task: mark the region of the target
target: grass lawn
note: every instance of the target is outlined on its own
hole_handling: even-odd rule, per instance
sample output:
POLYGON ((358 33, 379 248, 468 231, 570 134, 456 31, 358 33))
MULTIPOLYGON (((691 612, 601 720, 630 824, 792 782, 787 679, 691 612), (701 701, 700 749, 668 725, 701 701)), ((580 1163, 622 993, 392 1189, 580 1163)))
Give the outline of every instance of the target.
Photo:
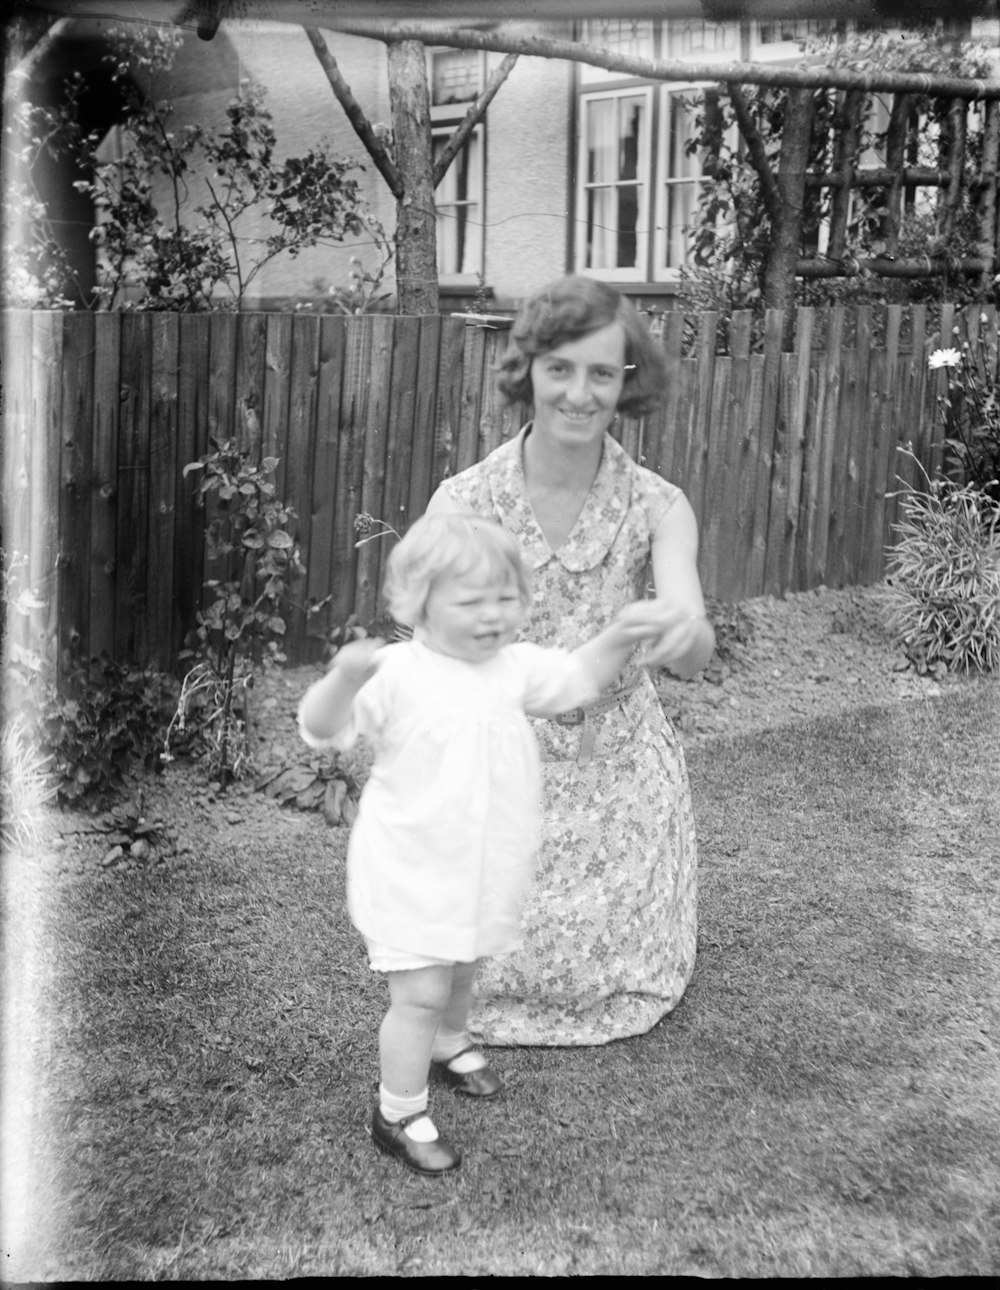
POLYGON ((694 979, 681 1007, 648 1035, 599 1048, 493 1050, 508 1091, 496 1105, 480 1105, 431 1086, 435 1118, 466 1152, 458 1174, 425 1181, 375 1153, 366 1134, 377 1078, 375 1038, 385 987, 368 969, 342 910, 344 834, 307 815, 289 815, 277 843, 224 833, 198 863, 153 873, 7 883, 8 1078, 26 1077, 7 1103, 6 1247, 9 1279, 227 1279, 327 1275, 689 1275, 711 1277, 985 1276, 1000 1272, 997 906, 1000 823, 1000 685, 985 681, 948 688, 942 698, 788 727, 700 750, 689 759, 701 844, 700 951, 694 979))

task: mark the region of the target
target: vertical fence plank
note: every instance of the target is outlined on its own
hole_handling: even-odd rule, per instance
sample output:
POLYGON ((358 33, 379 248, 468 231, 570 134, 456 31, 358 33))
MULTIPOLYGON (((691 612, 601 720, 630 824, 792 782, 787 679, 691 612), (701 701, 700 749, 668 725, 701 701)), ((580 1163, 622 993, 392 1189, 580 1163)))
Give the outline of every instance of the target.
POLYGON ((768 310, 765 317, 759 435, 760 448, 757 463, 754 535, 748 567, 748 591, 751 596, 774 591, 774 586, 767 581, 769 571, 773 574, 774 567, 769 547, 771 532, 771 504, 773 477, 776 469, 780 469, 783 431, 780 422, 780 384, 784 314, 782 310, 768 310))
POLYGON ((827 581, 827 558, 832 485, 839 420, 843 358, 844 308, 839 306, 826 311, 824 331, 825 339, 817 371, 817 398, 815 407, 814 444, 807 487, 807 532, 803 556, 805 587, 815 587, 827 581))
POLYGON ((693 418, 690 423, 691 433, 687 446, 685 472, 685 491, 696 513, 705 520, 705 482, 713 433, 713 390, 716 366, 717 314, 709 312, 700 315, 696 352, 693 360, 696 370, 693 418))
MULTIPOLYGON (((363 512, 381 520, 384 509, 387 439, 391 382, 392 345, 391 341, 393 320, 384 316, 373 316, 368 399, 364 429, 361 503, 363 512)), ((379 614, 379 579, 384 539, 366 543, 359 549, 356 591, 358 612, 363 622, 372 622, 379 614)))
POLYGON ((340 409, 347 321, 345 316, 321 315, 320 322, 314 464, 310 510, 310 544, 303 557, 306 566, 305 587, 307 614, 306 633, 311 653, 317 642, 324 641, 335 625, 330 610, 330 597, 339 566, 337 555, 338 544, 350 545, 350 539, 338 522, 337 501, 338 442, 340 431, 340 409))
POLYGON ((438 359, 441 347, 441 320, 439 316, 422 316, 420 321, 418 361, 419 379, 415 394, 410 480, 408 499, 408 519, 412 521, 423 514, 431 496, 436 442, 438 394, 438 359))
MULTIPOLYGON (((400 534, 404 533, 410 521, 409 504, 410 484, 414 462, 413 452, 414 422, 419 371, 421 318, 417 316, 397 318, 392 337, 391 379, 386 450, 383 520, 400 534)), ((381 560, 383 565, 392 541, 391 537, 382 542, 381 560)))
POLYGON ((63 338, 61 478, 58 527, 58 656, 60 676, 64 676, 73 661, 88 659, 90 646, 90 490, 92 469, 94 397, 94 315, 86 311, 65 313, 62 317, 63 338))
POLYGON ((730 370, 728 394, 720 424, 725 445, 720 465, 725 477, 720 486, 713 486, 713 499, 709 506, 719 512, 714 596, 723 601, 729 600, 733 594, 738 557, 737 548, 743 536, 739 531, 740 517, 741 481, 748 415, 747 400, 750 387, 750 352, 752 316, 748 310, 734 313, 730 330, 730 370))
POLYGON ((493 370, 499 354, 505 350, 507 342, 507 329, 487 328, 479 328, 483 334, 483 359, 480 370, 479 437, 476 447, 476 461, 480 462, 503 443, 503 428, 506 422, 506 404, 497 387, 497 379, 493 370))
POLYGON ((695 360, 685 357, 681 363, 673 414, 673 423, 670 429, 670 461, 668 478, 682 487, 701 523, 700 498, 693 495, 689 485, 689 462, 692 442, 695 434, 697 387, 697 365, 695 360))
POLYGON ((291 387, 292 337, 293 315, 281 313, 267 316, 264 382, 261 431, 262 435, 263 455, 278 458, 274 479, 278 495, 284 496, 284 480, 286 467, 289 407, 291 387))
POLYGON ((731 451, 729 439, 730 419, 727 415, 732 375, 732 358, 721 356, 716 359, 709 418, 711 429, 705 449, 704 484, 702 490, 702 518, 700 544, 700 566, 706 594, 719 598, 723 579, 720 573, 720 561, 724 563, 723 536, 726 519, 724 501, 726 494, 731 451))
POLYGON ((747 384, 743 402, 735 473, 738 479, 730 556, 731 569, 727 599, 739 599, 758 591, 749 592, 754 545, 758 541, 757 484, 760 454, 760 424, 763 390, 764 357, 760 354, 749 354, 747 362, 747 384))
POLYGON ((459 472, 474 464, 478 459, 480 444, 480 412, 482 397, 482 378, 485 347, 485 328, 465 321, 464 326, 461 393, 455 470, 459 472))
POLYGON ((893 471, 895 416, 899 383, 900 343, 902 319, 902 306, 892 304, 886 311, 884 351, 878 356, 879 382, 876 405, 876 430, 868 489, 870 521, 866 542, 866 559, 863 569, 864 582, 870 586, 882 577, 884 569, 884 553, 888 538, 886 528, 887 494, 892 488, 891 480, 893 471))
POLYGON ((57 642, 59 613, 57 564, 60 499, 59 492, 61 450, 63 333, 61 314, 54 312, 36 312, 32 324, 33 408, 30 519, 29 578, 40 604, 33 612, 32 626, 42 654, 55 670, 57 666, 57 642))
POLYGON ((149 451, 149 518, 148 534, 149 556, 146 598, 149 612, 150 658, 161 671, 170 671, 175 657, 175 637, 180 634, 175 624, 174 568, 173 560, 176 538, 176 483, 178 467, 178 402, 177 393, 179 346, 178 315, 155 313, 150 318, 151 389, 149 451))
POLYGON ((121 381, 121 327, 123 315, 116 313, 97 313, 94 318, 94 402, 92 476, 90 503, 91 544, 90 549, 90 615, 89 650, 92 655, 114 654, 116 637, 116 589, 119 573, 117 566, 117 513, 119 500, 118 445, 123 391, 121 381))
POLYGON ((874 529, 874 476, 884 430, 881 423, 884 413, 882 386, 885 376, 885 356, 883 348, 872 345, 871 334, 863 355, 866 383, 860 423, 863 431, 858 452, 858 478, 857 511, 853 526, 858 543, 852 564, 851 585, 867 585, 872 561, 872 547, 878 545, 874 529))
POLYGON ((125 314, 122 320, 121 355, 121 381, 122 397, 118 459, 118 495, 116 545, 116 566, 118 571, 115 617, 115 653, 118 658, 138 661, 149 657, 150 644, 147 595, 148 562, 149 452, 150 415, 151 315, 147 313, 125 314))
POLYGON ((812 447, 808 421, 815 312, 812 307, 801 307, 797 313, 794 350, 788 365, 789 390, 786 408, 787 426, 786 449, 787 455, 784 536, 783 534, 780 582, 782 593, 797 590, 798 549, 801 538, 803 481, 812 447))
POLYGON ((234 434, 243 449, 257 461, 263 452, 262 410, 266 368, 267 338, 267 315, 260 313, 236 314, 236 360, 234 390, 234 434))
POLYGON ((435 443, 432 474, 432 488, 457 471, 459 429, 461 418, 464 373, 465 327, 460 319, 443 318, 441 330, 441 346, 438 357, 437 388, 437 402, 435 420, 435 443))
POLYGON ((685 318, 682 311, 670 311, 664 316, 660 342, 663 349, 666 373, 664 399, 661 408, 647 419, 644 452, 647 467, 672 482, 680 483, 674 473, 674 446, 682 384, 682 350, 685 318))
POLYGON ((211 436, 219 442, 225 442, 237 435, 239 429, 236 415, 235 398, 239 316, 231 313, 211 314, 210 333, 210 350, 209 423, 211 436))
POLYGON ((5 314, 3 390, 3 519, 4 573, 9 579, 8 589, 9 605, 5 626, 5 641, 9 655, 10 648, 29 649, 33 642, 27 602, 32 593, 28 565, 31 542, 30 504, 31 486, 31 446, 33 362, 32 353, 32 312, 19 310, 5 314))
POLYGON ((196 313, 179 319, 178 356, 176 476, 174 481, 175 539, 173 563, 174 614, 172 631, 177 652, 183 647, 186 633, 194 627, 196 613, 201 605, 205 577, 205 532, 206 510, 198 491, 204 472, 194 471, 184 474, 185 467, 207 453, 209 440, 210 316, 196 313))
POLYGON ((863 489, 871 438, 871 423, 869 399, 872 328, 872 306, 862 306, 856 310, 856 337, 854 359, 855 378, 849 415, 849 440, 844 499, 844 541, 841 548, 842 558, 838 576, 840 586, 851 585, 857 577, 861 562, 864 538, 865 504, 863 489))
MULTIPOLYGON (((285 503, 296 511, 296 518, 289 526, 296 544, 308 559, 310 537, 313 472, 319 367, 319 316, 300 313, 293 318, 289 401, 283 485, 285 503)), ((290 660, 301 663, 306 657, 306 613, 302 599, 306 588, 294 576, 294 569, 290 568, 287 581, 287 600, 283 617, 286 625, 285 650, 290 660)))
POLYGON ((331 614, 335 626, 345 624, 351 616, 359 613, 356 594, 359 549, 356 544, 360 538, 354 529, 355 518, 362 512, 362 490, 372 334, 370 316, 351 320, 347 336, 342 389, 337 471, 336 511, 343 519, 346 542, 342 550, 338 544, 335 553, 335 572, 341 575, 332 588, 331 614))

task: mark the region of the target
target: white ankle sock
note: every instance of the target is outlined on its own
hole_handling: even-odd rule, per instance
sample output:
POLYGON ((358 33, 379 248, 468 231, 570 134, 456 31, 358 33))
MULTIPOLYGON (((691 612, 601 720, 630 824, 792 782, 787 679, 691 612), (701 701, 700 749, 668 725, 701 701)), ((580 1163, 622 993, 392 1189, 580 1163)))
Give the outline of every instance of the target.
MULTIPOLYGON (((393 1094, 382 1084, 379 1089, 379 1103, 382 1116, 390 1123, 397 1123, 401 1120, 425 1112, 428 1104, 428 1091, 425 1087, 422 1093, 409 1097, 393 1094)), ((424 1115, 414 1123, 403 1128, 404 1133, 414 1141, 428 1142, 436 1140, 438 1136, 437 1130, 429 1116, 424 1115)))
POLYGON ((462 1052, 469 1047, 470 1041, 467 1033, 450 1031, 441 1027, 436 1034, 432 1051, 432 1060, 439 1063, 445 1062, 450 1070, 457 1074, 464 1074, 481 1068, 487 1064, 482 1054, 476 1050, 462 1052))

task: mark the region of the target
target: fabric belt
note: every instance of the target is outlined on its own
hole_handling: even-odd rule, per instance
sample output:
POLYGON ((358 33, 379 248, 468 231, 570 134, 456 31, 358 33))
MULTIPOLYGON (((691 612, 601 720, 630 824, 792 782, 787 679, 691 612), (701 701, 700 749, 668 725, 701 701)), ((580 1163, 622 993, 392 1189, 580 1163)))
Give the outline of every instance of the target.
POLYGON ((576 759, 578 765, 583 766, 589 763, 593 757, 597 732, 590 719, 613 709, 638 690, 644 684, 644 674, 640 671, 629 684, 605 695, 585 707, 578 707, 553 716, 547 719, 559 725, 571 727, 582 726, 580 744, 576 759))

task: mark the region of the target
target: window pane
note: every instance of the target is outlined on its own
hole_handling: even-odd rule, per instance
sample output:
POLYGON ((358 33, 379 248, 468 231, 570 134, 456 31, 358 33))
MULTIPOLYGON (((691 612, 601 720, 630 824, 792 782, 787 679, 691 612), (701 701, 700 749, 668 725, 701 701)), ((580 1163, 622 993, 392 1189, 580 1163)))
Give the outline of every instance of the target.
POLYGON ((598 270, 637 269, 645 255, 644 242, 649 216, 645 208, 650 193, 644 169, 648 166, 649 97, 647 93, 610 93, 586 98, 583 102, 582 167, 584 174, 582 199, 586 210, 586 230, 581 267, 598 270))
POLYGON ((614 176, 616 141, 615 114, 616 103, 614 99, 602 99, 587 103, 587 183, 609 182, 614 176))
POLYGON ((635 180, 638 176, 638 163, 640 132, 643 104, 634 100, 619 100, 621 107, 621 114, 619 124, 620 137, 619 150, 619 178, 626 180, 635 180))
POLYGON ((476 51, 456 50, 434 51, 431 56, 432 68, 431 103, 435 106, 468 102, 475 99, 481 88, 481 55, 476 51))
MULTIPOLYGON (((441 275, 476 274, 482 272, 483 256, 481 190, 481 148, 479 135, 473 135, 465 147, 453 161, 436 191, 438 268, 441 275)), ((445 144, 445 135, 434 139, 435 157, 445 144)))

